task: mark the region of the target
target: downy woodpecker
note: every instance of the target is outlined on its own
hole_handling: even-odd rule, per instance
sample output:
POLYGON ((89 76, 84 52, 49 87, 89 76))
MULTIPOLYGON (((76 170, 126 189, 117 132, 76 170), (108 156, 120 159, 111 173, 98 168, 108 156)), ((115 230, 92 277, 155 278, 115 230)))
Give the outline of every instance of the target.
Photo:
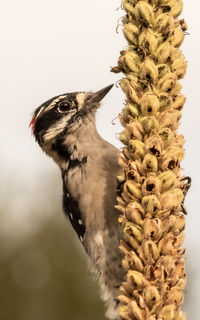
POLYGON ((63 94, 52 98, 38 107, 34 113, 30 124, 33 133, 42 150, 55 161, 60 168, 63 182, 63 208, 79 238, 94 268, 98 274, 102 298, 105 302, 107 306, 106 317, 109 319, 118 319, 117 309, 119 290, 120 285, 123 279, 124 271, 121 264, 122 257, 118 247, 122 232, 119 224, 117 220, 119 214, 115 208, 116 202, 117 175, 120 169, 118 163, 118 149, 106 141, 98 134, 95 123, 95 115, 101 101, 114 85, 111 85, 95 93, 89 92, 79 92, 63 94))

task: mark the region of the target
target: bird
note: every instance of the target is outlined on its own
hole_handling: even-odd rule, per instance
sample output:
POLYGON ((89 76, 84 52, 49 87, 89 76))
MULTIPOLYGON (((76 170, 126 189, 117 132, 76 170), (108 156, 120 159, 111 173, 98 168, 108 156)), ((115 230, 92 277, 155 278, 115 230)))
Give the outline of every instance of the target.
POLYGON ((62 94, 52 98, 45 102, 35 110, 31 119, 30 126, 37 142, 43 151, 54 160, 60 169, 63 183, 63 210, 68 217, 87 254, 93 272, 98 275, 99 280, 101 297, 106 305, 105 317, 110 320, 119 319, 117 308, 119 303, 118 297, 120 293, 120 286, 124 277, 124 270, 122 266, 122 255, 119 248, 120 239, 122 238, 122 232, 121 227, 118 221, 119 213, 115 207, 116 203, 117 177, 120 170, 118 159, 119 150, 101 137, 97 131, 95 117, 96 119, 96 113, 101 104, 102 99, 106 96, 113 86, 112 84, 96 92, 88 91, 75 92, 62 94))

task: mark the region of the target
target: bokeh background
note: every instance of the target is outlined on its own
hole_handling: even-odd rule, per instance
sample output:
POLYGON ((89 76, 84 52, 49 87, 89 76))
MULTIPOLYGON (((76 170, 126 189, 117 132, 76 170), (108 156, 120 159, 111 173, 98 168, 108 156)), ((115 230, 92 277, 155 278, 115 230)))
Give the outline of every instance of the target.
MULTIPOLYGON (((62 184, 59 170, 52 161, 44 155, 34 141, 28 126, 32 111, 47 99, 60 93, 87 90, 97 90, 116 81, 120 78, 110 72, 110 67, 116 65, 120 50, 126 47, 120 26, 116 34, 117 20, 124 14, 120 8, 120 0, 101 1, 93 0, 76 1, 56 0, 8 0, 1 3, 0 22, 0 105, 1 110, 0 127, 0 282, 0 320, 62 320, 66 319, 77 320, 103 320, 104 307, 100 301, 96 284, 88 275, 86 257, 71 227, 62 212, 61 204, 62 184)), ((182 82, 184 92, 188 99, 183 112, 182 122, 179 131, 187 138, 185 160, 181 163, 185 174, 193 177, 193 183, 185 202, 188 212, 185 245, 187 249, 187 272, 188 276, 184 307, 188 319, 198 318, 200 313, 199 298, 200 278, 199 185, 199 121, 200 117, 199 72, 200 43, 199 34, 200 4, 186 0, 182 16, 188 21, 190 35, 186 36, 182 50, 185 54, 189 63, 187 75, 182 82)), ((122 109, 124 97, 120 89, 115 87, 105 99, 102 107, 97 114, 97 127, 103 137, 117 146, 121 146, 116 137, 121 129, 117 119, 114 126, 110 123, 122 109)))

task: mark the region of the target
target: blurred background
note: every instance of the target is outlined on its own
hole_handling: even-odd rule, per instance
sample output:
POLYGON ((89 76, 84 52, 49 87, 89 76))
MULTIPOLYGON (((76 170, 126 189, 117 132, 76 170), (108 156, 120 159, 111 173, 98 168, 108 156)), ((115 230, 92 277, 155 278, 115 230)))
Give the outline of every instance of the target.
MULTIPOLYGON (((75 2, 64 0, 40 0, 28 1, 22 0, 14 1, 8 0, 1 3, 0 22, 0 106, 1 110, 0 129, 1 156, 0 161, 0 312, 1 320, 62 320, 66 319, 77 320, 104 320, 104 307, 99 298, 97 285, 90 277, 87 270, 87 261, 81 246, 63 213, 61 204, 62 192, 60 172, 54 163, 43 154, 35 142, 28 127, 33 110, 49 98, 61 93, 85 90, 98 90, 118 80, 120 76, 110 73, 110 67, 116 65, 120 50, 127 47, 120 28, 116 34, 117 20, 124 14, 119 7, 120 1, 79 0, 75 2)), ((183 112, 182 122, 179 132, 185 135, 187 141, 185 146, 186 152, 182 165, 185 175, 193 176, 193 184, 185 202, 188 212, 185 245, 187 249, 187 284, 184 308, 188 319, 198 317, 200 310, 199 304, 200 272, 199 227, 200 223, 199 212, 199 121, 200 117, 199 100, 199 58, 200 54, 199 23, 199 4, 192 5, 186 0, 182 16, 188 21, 190 35, 186 36, 182 49, 189 63, 187 75, 183 81, 183 91, 188 99, 183 112)), ((118 147, 122 146, 116 138, 121 129, 117 119, 114 126, 110 123, 122 109, 124 97, 120 89, 115 87, 105 99, 102 107, 97 114, 97 129, 103 137, 118 147)))

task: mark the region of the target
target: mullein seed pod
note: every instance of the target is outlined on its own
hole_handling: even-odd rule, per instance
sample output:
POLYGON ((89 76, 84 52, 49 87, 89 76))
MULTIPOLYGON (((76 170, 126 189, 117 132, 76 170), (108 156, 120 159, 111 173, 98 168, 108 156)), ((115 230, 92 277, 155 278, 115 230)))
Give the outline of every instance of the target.
POLYGON ((162 319, 163 320, 174 320, 174 310, 175 308, 174 304, 169 304, 171 305, 164 306, 159 314, 160 320, 162 319))
POLYGON ((145 180, 144 181, 142 185, 142 192, 143 196, 147 196, 153 194, 159 196, 161 191, 162 186, 162 182, 157 178, 156 173, 150 173, 148 177, 143 179, 145 180))
POLYGON ((161 191, 163 192, 167 190, 172 188, 174 185, 176 180, 176 176, 175 175, 172 171, 168 170, 169 171, 164 172, 159 175, 158 176, 159 181, 160 179, 161 185, 161 191))
POLYGON ((139 42, 138 41, 139 30, 137 26, 131 23, 128 23, 124 25, 124 27, 123 31, 126 38, 129 42, 135 45, 139 42))
POLYGON ((151 80, 152 83, 157 83, 158 79, 158 69, 155 64, 153 60, 149 58, 145 58, 147 59, 141 64, 140 71, 140 78, 143 80, 147 80, 147 81, 151 80))
POLYGON ((157 172, 158 170, 158 163, 157 158, 153 155, 149 153, 147 154, 146 154, 142 163, 144 168, 148 171, 157 172))
POLYGON ((161 63, 165 63, 170 56, 172 49, 172 45, 171 47, 170 43, 165 42, 161 44, 154 53, 155 58, 157 58, 158 62, 161 63))
POLYGON ((153 286, 148 286, 144 291, 144 298, 147 305, 151 308, 161 300, 161 298, 157 288, 153 286))
POLYGON ((169 15, 165 13, 161 13, 163 14, 159 14, 156 18, 155 25, 156 23, 157 28, 162 34, 166 36, 171 35, 175 27, 175 20, 169 15))
POLYGON ((133 6, 131 2, 127 0, 123 0, 123 2, 122 2, 124 10, 126 10, 127 13, 133 13, 133 15, 135 11, 133 6))
POLYGON ((156 196, 154 195, 150 195, 148 196, 144 196, 142 199, 142 204, 146 211, 151 214, 156 214, 157 211, 161 209, 161 205, 156 196))
POLYGON ((139 112, 136 106, 132 105, 134 104, 127 103, 124 110, 131 116, 134 118, 138 117, 139 116, 139 112))
POLYGON ((163 129, 159 130, 159 135, 161 138, 166 148, 174 139, 174 134, 170 128, 161 128, 163 129))
POLYGON ((120 133, 120 138, 119 136, 120 141, 126 145, 130 144, 129 143, 129 141, 128 136, 126 131, 124 129, 124 131, 120 133))
POLYGON ((147 3, 148 2, 143 1, 139 1, 135 6, 135 10, 134 14, 137 20, 141 22, 141 23, 146 25, 151 26, 153 25, 153 10, 152 6, 147 3))
POLYGON ((159 157, 161 154, 162 150, 164 146, 164 144, 162 140, 159 136, 160 135, 154 135, 150 136, 145 142, 145 145, 146 151, 156 156, 157 157, 159 157))
POLYGON ((158 129, 159 127, 159 123, 157 119, 153 116, 145 116, 147 117, 142 117, 140 120, 141 123, 146 133, 149 133, 155 129, 158 129))
POLYGON ((156 115, 160 107, 160 103, 158 97, 150 92, 145 94, 144 94, 140 101, 142 113, 145 116, 152 116, 156 115))
POLYGON ((128 42, 128 47, 122 51, 116 68, 117 72, 122 71, 126 77, 119 82, 126 96, 126 105, 119 118, 124 129, 121 136, 125 146, 119 157, 119 163, 123 170, 120 178, 122 182, 121 195, 118 199, 118 205, 122 214, 118 219, 123 229, 123 238, 120 243, 120 249, 124 256, 122 264, 127 274, 120 288, 121 292, 119 308, 119 314, 122 320, 185 320, 184 316, 180 309, 183 298, 183 291, 185 284, 185 250, 182 246, 184 239, 185 218, 181 215, 183 210, 185 214, 183 203, 187 187, 181 171, 181 162, 184 156, 184 146, 185 140, 183 135, 177 133, 186 97, 181 92, 181 86, 179 82, 185 75, 187 64, 185 58, 179 48, 184 39, 184 31, 188 29, 184 21, 176 19, 182 10, 182 0, 123 0, 123 6, 127 13, 122 21, 124 25, 124 35, 128 42))
POLYGON ((139 48, 145 52, 148 50, 150 51, 151 55, 155 54, 155 50, 157 49, 157 41, 155 36, 152 30, 150 29, 144 29, 142 33, 140 34, 138 38, 139 48))
POLYGON ((174 100, 172 104, 171 105, 173 108, 179 110, 179 111, 182 110, 184 104, 186 100, 185 96, 180 94, 181 95, 177 95, 174 100))
POLYGON ((131 140, 129 141, 129 145, 131 149, 137 158, 138 155, 139 157, 139 159, 144 157, 145 153, 145 146, 143 142, 139 140, 134 139, 136 140, 131 140))
POLYGON ((124 192, 134 196, 135 198, 140 199, 142 198, 142 194, 140 188, 139 190, 140 185, 135 183, 131 181, 126 181, 124 184, 124 192))

